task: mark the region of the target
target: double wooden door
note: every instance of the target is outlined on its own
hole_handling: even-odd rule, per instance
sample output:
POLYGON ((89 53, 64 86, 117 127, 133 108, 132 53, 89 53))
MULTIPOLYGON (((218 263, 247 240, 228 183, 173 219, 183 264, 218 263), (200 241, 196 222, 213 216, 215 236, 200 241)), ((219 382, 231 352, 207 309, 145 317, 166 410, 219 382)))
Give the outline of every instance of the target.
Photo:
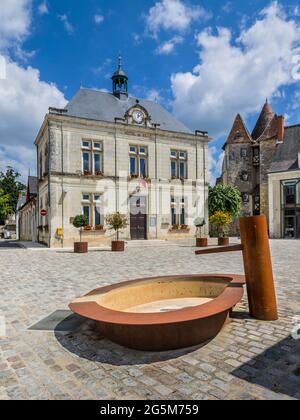
POLYGON ((132 197, 130 205, 130 222, 131 240, 147 240, 147 197, 132 197))

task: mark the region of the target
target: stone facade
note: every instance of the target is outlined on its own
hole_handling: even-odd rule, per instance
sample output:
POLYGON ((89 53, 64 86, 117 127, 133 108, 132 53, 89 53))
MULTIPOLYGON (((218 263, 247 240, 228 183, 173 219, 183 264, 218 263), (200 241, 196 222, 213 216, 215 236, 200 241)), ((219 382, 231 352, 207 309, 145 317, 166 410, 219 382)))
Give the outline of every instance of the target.
MULTIPOLYGON (((70 116, 54 111, 47 114, 36 141, 37 151, 39 159, 38 166, 39 180, 38 197, 39 215, 42 208, 48 212, 46 217, 39 216, 39 242, 44 243, 51 247, 69 247, 80 238, 78 232, 72 225, 72 220, 75 216, 84 212, 86 207, 90 207, 91 217, 91 227, 83 233, 83 240, 88 241, 93 247, 109 243, 114 234, 106 229, 105 218, 107 214, 119 211, 127 215, 129 220, 128 228, 121 234, 124 239, 132 239, 131 212, 132 203, 144 197, 146 205, 145 226, 145 239, 162 239, 192 236, 196 232, 193 223, 196 217, 208 218, 207 204, 208 194, 208 137, 205 133, 196 135, 186 132, 175 132, 164 130, 149 124, 142 126, 129 122, 108 122, 70 116), (84 142, 102 147, 100 152, 102 163, 101 173, 85 173, 84 168, 84 142), (131 150, 132 146, 146 150, 147 172, 146 176, 131 177, 130 166, 131 150), (172 179, 171 164, 173 151, 185 153, 186 179, 172 179), (172 230, 172 206, 185 207, 184 226, 180 229, 172 230), (95 226, 94 206, 101 214, 98 221, 99 225, 95 226), (175 199, 176 204, 172 203, 173 196, 184 197, 184 204, 175 199)), ((179 218, 179 223, 184 220, 179 218)))
MULTIPOLYGON (((242 212, 242 216, 265 214, 269 221, 271 234, 276 231, 276 237, 282 237, 282 230, 279 234, 277 215, 276 228, 273 225, 274 211, 273 204, 277 208, 279 204, 272 199, 270 203, 270 183, 269 174, 273 171, 280 171, 280 163, 287 162, 287 170, 291 168, 296 169, 292 166, 298 158, 298 137, 291 134, 295 132, 294 127, 285 127, 284 122, 284 117, 276 115, 273 111, 271 105, 266 102, 259 117, 252 134, 250 134, 240 114, 235 119, 232 129, 224 146, 225 154, 222 175, 219 181, 224 184, 236 186, 241 192, 243 201, 242 212), (292 152, 292 155, 287 158, 292 152)), ((236 224, 234 224, 231 234, 237 234, 238 230, 236 224)))

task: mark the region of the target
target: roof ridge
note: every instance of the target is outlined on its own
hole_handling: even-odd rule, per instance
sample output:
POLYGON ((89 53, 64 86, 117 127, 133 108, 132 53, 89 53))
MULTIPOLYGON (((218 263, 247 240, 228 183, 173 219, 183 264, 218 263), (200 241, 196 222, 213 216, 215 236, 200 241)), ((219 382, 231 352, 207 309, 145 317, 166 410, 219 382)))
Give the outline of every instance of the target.
POLYGON ((298 127, 300 127, 300 123, 296 124, 290 125, 285 126, 285 129, 293 128, 298 127))

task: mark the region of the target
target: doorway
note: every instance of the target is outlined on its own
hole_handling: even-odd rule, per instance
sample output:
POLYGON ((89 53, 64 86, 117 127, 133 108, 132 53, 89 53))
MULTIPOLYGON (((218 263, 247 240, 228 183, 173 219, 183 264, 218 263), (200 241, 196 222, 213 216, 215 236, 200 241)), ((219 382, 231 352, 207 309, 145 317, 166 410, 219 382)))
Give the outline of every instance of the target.
POLYGON ((130 198, 130 224, 131 240, 146 240, 147 238, 147 198, 142 196, 137 197, 135 196, 130 198))
POLYGON ((283 217, 283 237, 289 239, 300 239, 300 205, 299 201, 300 183, 300 179, 295 181, 287 181, 282 183, 282 187, 283 205, 282 209, 283 217))

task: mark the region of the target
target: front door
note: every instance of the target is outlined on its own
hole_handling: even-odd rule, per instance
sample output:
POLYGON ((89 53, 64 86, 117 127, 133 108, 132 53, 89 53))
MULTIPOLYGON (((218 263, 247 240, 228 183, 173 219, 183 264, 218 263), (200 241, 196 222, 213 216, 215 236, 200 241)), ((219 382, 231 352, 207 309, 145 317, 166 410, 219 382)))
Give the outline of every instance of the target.
POLYGON ((130 220, 131 240, 147 240, 147 201, 146 197, 132 197, 130 203, 131 214, 130 215, 130 220))

